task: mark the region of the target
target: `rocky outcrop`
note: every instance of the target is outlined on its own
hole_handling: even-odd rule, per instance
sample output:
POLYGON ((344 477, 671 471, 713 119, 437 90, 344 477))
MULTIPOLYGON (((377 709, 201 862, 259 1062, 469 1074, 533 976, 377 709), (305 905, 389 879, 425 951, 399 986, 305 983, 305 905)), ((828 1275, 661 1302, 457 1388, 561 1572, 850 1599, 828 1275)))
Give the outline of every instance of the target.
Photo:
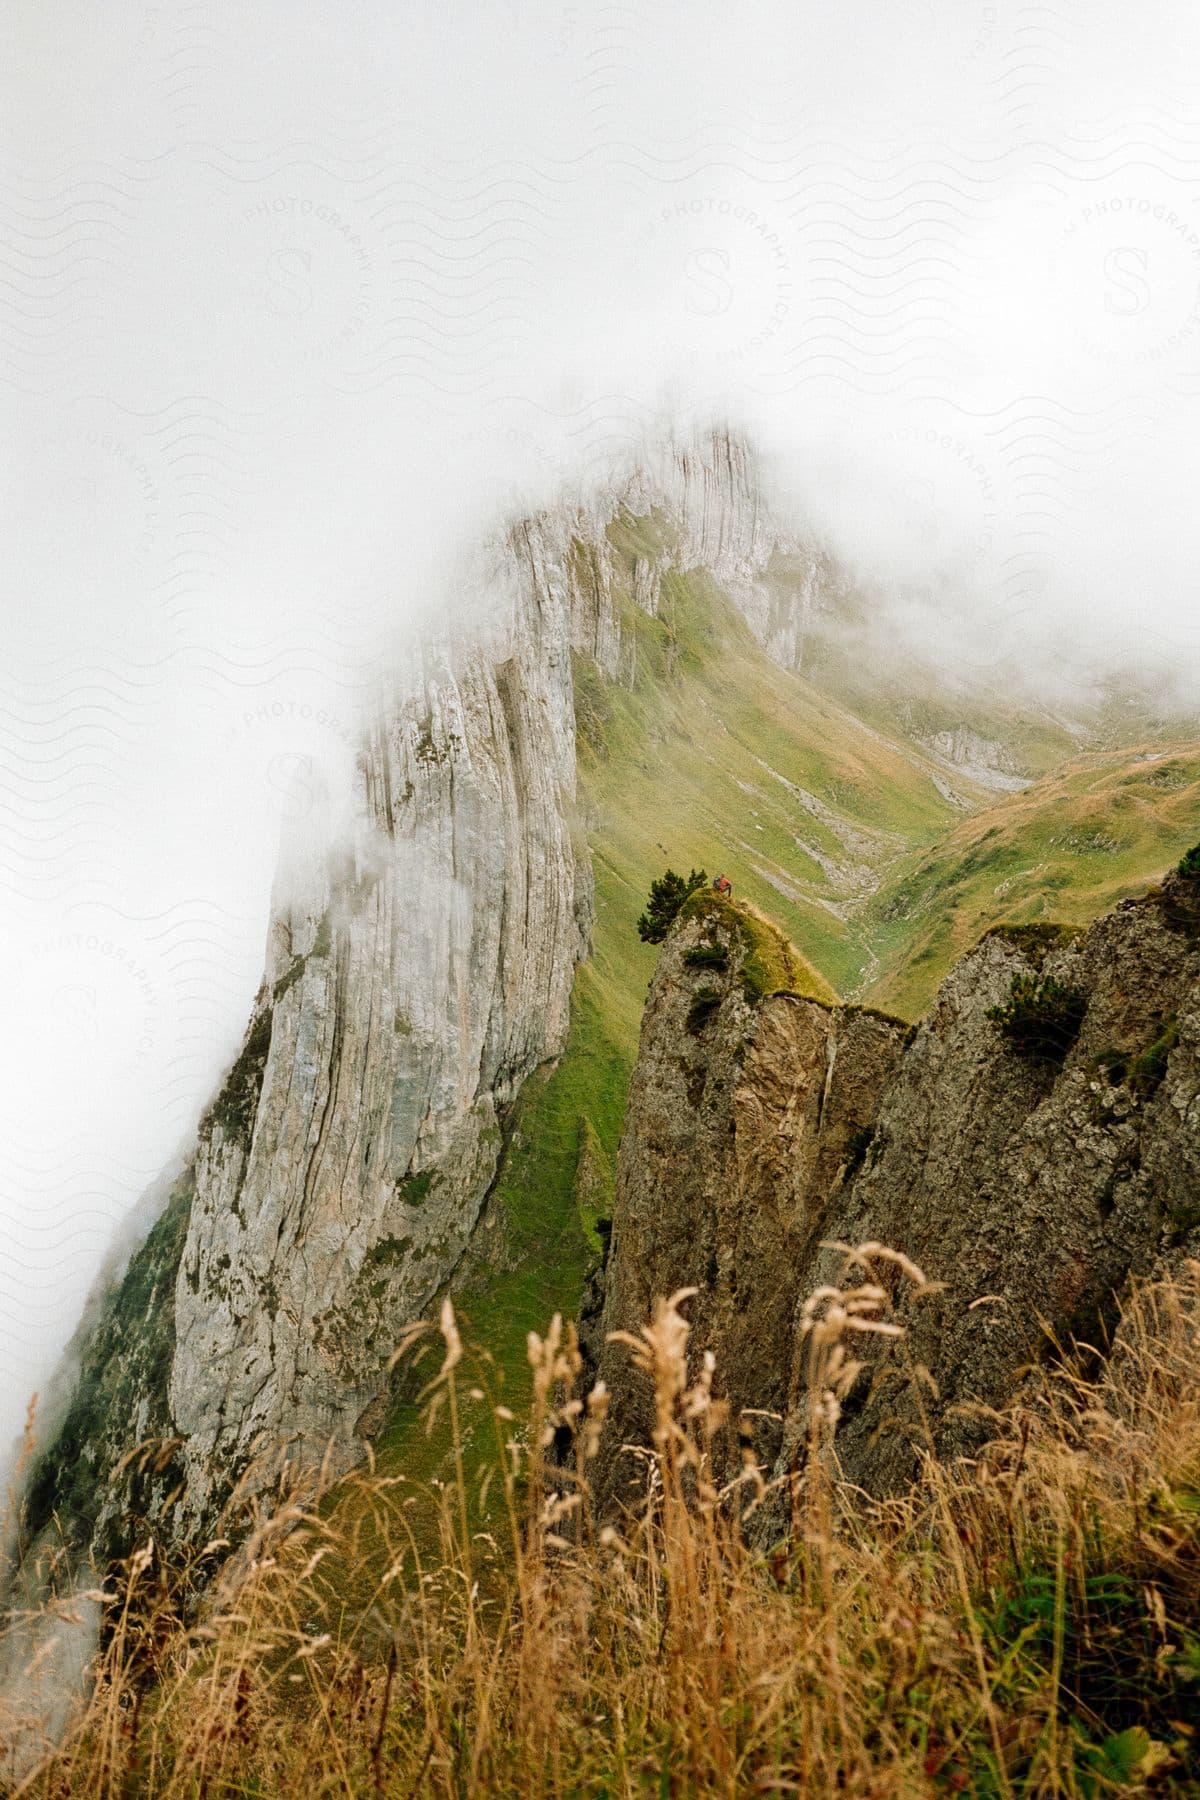
POLYGON ((1023 1369, 1075 1340, 1100 1343, 1124 1282, 1200 1248, 1200 883, 1176 875, 1145 899, 1125 903, 1080 934, 1047 926, 993 930, 950 976, 911 1042, 884 1019, 777 996, 749 1009, 739 992, 736 942, 720 920, 688 921, 668 941, 652 988, 618 1169, 611 1252, 591 1344, 614 1398, 610 1464, 619 1442, 645 1437, 645 1404, 623 1348, 605 1341, 608 1331, 637 1329, 656 1295, 695 1285, 693 1352, 715 1351, 719 1386, 736 1412, 761 1408, 784 1415, 776 1470, 793 1466, 805 1438, 806 1374, 798 1308, 806 1295, 844 1272, 835 1244, 883 1243, 913 1259, 942 1290, 915 1300, 898 1273, 887 1276, 905 1341, 875 1340, 837 1437, 845 1477, 875 1492, 895 1491, 912 1477, 928 1425, 940 1454, 971 1455, 987 1434, 986 1410, 1010 1399, 1023 1369), (730 957, 702 1023, 696 1015, 700 947, 718 939, 730 957), (996 1012, 1012 1000, 1016 980, 1027 1012, 1007 1030, 996 1012))
POLYGON ((452 1275, 497 1175, 507 1111, 525 1078, 562 1047, 575 964, 588 945, 591 875, 576 846, 573 662, 582 657, 610 682, 631 679, 630 609, 656 614, 665 572, 705 562, 748 608, 774 543, 745 447, 720 434, 666 455, 595 500, 523 521, 478 559, 445 637, 431 636, 364 731, 353 806, 331 845, 286 859, 273 909, 265 973, 240 1054, 204 1118, 165 1219, 137 1251, 77 1347, 80 1377, 30 1492, 33 1530, 57 1511, 102 1556, 120 1552, 172 1495, 159 1535, 208 1533, 232 1487, 286 1443, 297 1460, 325 1454, 344 1468, 387 1414, 387 1359, 404 1324, 419 1316, 452 1275), (119 1458, 149 1436, 173 1445, 154 1480, 105 1479, 119 1458))
POLYGON ((604 1342, 610 1331, 635 1331, 650 1316, 655 1298, 689 1286, 698 1291, 689 1305, 696 1349, 717 1351, 721 1389, 736 1415, 754 1411, 745 1431, 760 1460, 771 1462, 779 1449, 796 1315, 818 1247, 830 1195, 854 1167, 908 1034, 903 1022, 785 989, 763 991, 761 939, 778 935, 747 909, 707 896, 693 902, 662 953, 646 1009, 622 1141, 609 1257, 591 1306, 590 1350, 613 1393, 602 1484, 609 1499, 636 1476, 636 1464, 620 1457, 620 1445, 646 1440, 650 1396, 630 1373, 627 1351, 604 1342))

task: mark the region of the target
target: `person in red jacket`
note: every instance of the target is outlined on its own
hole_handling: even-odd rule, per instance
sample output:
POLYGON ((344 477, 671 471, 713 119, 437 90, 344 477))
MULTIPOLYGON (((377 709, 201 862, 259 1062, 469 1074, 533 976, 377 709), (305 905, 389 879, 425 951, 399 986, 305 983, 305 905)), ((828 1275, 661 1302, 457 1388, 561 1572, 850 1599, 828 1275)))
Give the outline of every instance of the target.
POLYGON ((719 874, 713 879, 712 886, 717 893, 727 896, 732 894, 732 885, 729 879, 723 874, 719 874))

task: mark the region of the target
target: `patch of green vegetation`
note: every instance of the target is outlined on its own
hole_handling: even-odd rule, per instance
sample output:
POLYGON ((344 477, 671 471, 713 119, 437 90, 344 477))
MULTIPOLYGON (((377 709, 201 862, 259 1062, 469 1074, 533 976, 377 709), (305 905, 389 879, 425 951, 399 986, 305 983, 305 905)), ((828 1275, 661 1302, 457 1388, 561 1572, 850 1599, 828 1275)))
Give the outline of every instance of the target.
POLYGON ((423 1203, 436 1179, 436 1171, 426 1170, 405 1178, 396 1185, 396 1197, 409 1207, 418 1207, 423 1203))
POLYGON ((1141 1098, 1149 1098, 1157 1089, 1165 1075, 1170 1054, 1178 1039, 1178 1022, 1173 1016, 1165 1024, 1159 1035, 1129 1063, 1127 1080, 1131 1090, 1141 1098))
POLYGON ((1093 1058, 1089 1066, 1092 1072, 1107 1079, 1112 1087, 1127 1085, 1138 1098, 1147 1099, 1157 1090, 1166 1072, 1169 1056, 1178 1039, 1178 1023, 1173 1015, 1158 1030, 1155 1036, 1141 1051, 1131 1052, 1112 1047, 1104 1049, 1093 1058))
POLYGON ((679 911, 680 920, 707 919, 719 925, 736 937, 742 949, 741 978, 745 998, 752 1006, 773 993, 787 993, 828 1003, 836 997, 830 987, 773 922, 744 902, 735 901, 706 887, 692 892, 679 911))
POLYGON ((686 1022, 687 1031, 697 1036, 709 1022, 720 1006, 721 994, 719 990, 709 985, 703 985, 694 992, 689 1005, 686 1022))
MULTIPOLYGON (((501 1165, 486 1213, 456 1281, 454 1299, 465 1337, 487 1348, 487 1366, 479 1373, 519 1416, 528 1396, 527 1333, 543 1331, 555 1311, 574 1316, 588 1271, 603 1253, 603 1222, 611 1219, 613 1175, 643 993, 613 985, 603 958, 596 958, 580 966, 575 982, 567 1041, 558 1063, 538 1071, 526 1081, 509 1117, 501 1165)), ((374 1443, 381 1470, 423 1480, 440 1471, 443 1454, 422 1432, 416 1398, 420 1375, 402 1376, 389 1422, 374 1443)), ((630 933, 618 954, 624 970, 631 951, 649 965, 653 960, 630 933)))
POLYGON ((827 987, 777 928, 765 919, 743 909, 741 916, 741 929, 747 948, 741 971, 744 995, 753 1005, 775 991, 825 998, 829 991, 827 987))
MULTIPOLYGON (((1093 1800, 1137 1782, 1137 1769, 1153 1738, 1169 1742, 1177 1731, 1176 1721, 1190 1714, 1200 1673, 1200 1640, 1184 1626, 1171 1655, 1166 1656, 1133 1561, 1120 1559, 1120 1544, 1106 1537, 1095 1515, 1073 1543, 1069 1577, 1063 1571, 1060 1548, 1052 1539, 1024 1546, 1020 1559, 999 1570, 977 1601, 977 1613, 987 1646, 1000 1673, 995 1694, 1002 1706, 1029 1681, 1054 1679, 1062 1725, 1079 1740, 1080 1795, 1093 1800)), ((1165 1495, 1159 1495, 1158 1507, 1180 1519, 1165 1495)), ((1189 1520, 1183 1536, 1192 1537, 1189 1520)))
POLYGON ((1077 1038, 1088 1006, 1085 993, 1051 978, 1021 974, 1013 978, 1008 1001, 988 1009, 987 1017, 995 1023, 1004 1038, 1025 1061, 1060 1068, 1077 1038))
POLYGON ((413 1246, 413 1240, 409 1237, 388 1236, 376 1242, 370 1249, 364 1259, 363 1270, 369 1271, 384 1267, 403 1266, 409 1259, 413 1246))
POLYGON ((610 687, 591 658, 573 650, 571 655, 577 742, 594 755, 604 754, 606 733, 611 719, 610 687))
POLYGON ((1177 874, 1187 880, 1200 881, 1200 843, 1188 849, 1181 858, 1177 866, 1177 874))
POLYGON ((277 1004, 295 984, 302 978, 307 962, 307 957, 301 956, 296 959, 288 970, 273 985, 272 992, 274 1000, 277 1004))
POLYGON ((579 1142, 573 1190, 574 1203, 592 1249, 600 1256, 605 1255, 611 1234, 615 1173, 614 1164, 590 1118, 584 1115, 579 1122, 579 1142))
MULTIPOLYGON (((194 1191, 194 1175, 190 1166, 176 1183, 159 1218, 131 1258, 121 1279, 104 1299, 96 1325, 87 1338, 75 1386, 61 1423, 35 1461, 25 1501, 25 1527, 31 1538, 57 1518, 66 1535, 82 1545, 94 1535, 101 1507, 110 1504, 113 1481, 123 1483, 125 1518, 120 1520, 121 1542, 97 1544, 100 1559, 127 1548, 127 1524, 149 1513, 153 1496, 168 1493, 177 1483, 168 1451, 151 1459, 147 1468, 132 1465, 119 1477, 113 1475, 118 1462, 140 1442, 132 1423, 142 1420, 141 1441, 173 1438, 168 1387, 175 1346, 174 1291, 184 1249, 194 1191)), ((154 1519, 151 1529, 158 1536, 162 1524, 154 1519)))
POLYGON ((724 970, 728 968, 729 958, 727 949, 722 944, 707 944, 694 947, 685 952, 683 959, 685 966, 693 968, 724 970))
POLYGON ((638 561, 659 562, 673 554, 678 544, 679 533, 670 517, 659 507, 647 514, 637 515, 623 504, 606 528, 606 538, 629 570, 638 561))
POLYGON ((253 1019, 242 1049, 200 1128, 208 1133, 219 1126, 225 1137, 248 1145, 257 1111, 272 1033, 273 1010, 265 1007, 253 1019))

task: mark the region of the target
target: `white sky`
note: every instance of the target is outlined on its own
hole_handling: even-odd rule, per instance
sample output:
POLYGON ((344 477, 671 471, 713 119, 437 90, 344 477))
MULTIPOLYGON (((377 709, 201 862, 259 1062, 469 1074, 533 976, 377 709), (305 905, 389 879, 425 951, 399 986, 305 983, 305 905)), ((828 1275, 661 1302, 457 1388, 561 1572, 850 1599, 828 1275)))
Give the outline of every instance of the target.
POLYGON ((401 655, 415 618, 444 602, 452 558, 506 508, 551 496, 561 475, 595 472, 657 418, 728 407, 786 467, 797 500, 882 587, 934 594, 940 638, 983 668, 1003 652, 1073 691, 1073 659, 1090 652, 1192 685, 1196 667, 1197 411, 1200 394, 1200 23, 1189 6, 947 1, 593 4, 238 4, 9 0, 0 23, 0 443, 5 477, 0 676, 0 1293, 0 1436, 9 1434, 68 1332, 115 1222, 183 1139, 238 1039, 257 983, 279 824, 306 818, 318 782, 351 754, 356 704, 382 658, 401 655))

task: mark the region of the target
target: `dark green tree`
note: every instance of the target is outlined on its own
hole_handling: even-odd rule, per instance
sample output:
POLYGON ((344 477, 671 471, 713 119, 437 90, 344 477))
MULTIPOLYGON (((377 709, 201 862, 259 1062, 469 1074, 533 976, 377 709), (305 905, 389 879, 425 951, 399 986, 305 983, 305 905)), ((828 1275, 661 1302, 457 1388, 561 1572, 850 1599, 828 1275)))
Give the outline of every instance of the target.
POLYGON ((640 917, 637 924, 638 934, 642 941, 657 944, 663 941, 685 901, 692 892, 706 884, 707 876, 704 870, 691 870, 686 879, 668 867, 662 877, 652 881, 646 910, 640 917))

